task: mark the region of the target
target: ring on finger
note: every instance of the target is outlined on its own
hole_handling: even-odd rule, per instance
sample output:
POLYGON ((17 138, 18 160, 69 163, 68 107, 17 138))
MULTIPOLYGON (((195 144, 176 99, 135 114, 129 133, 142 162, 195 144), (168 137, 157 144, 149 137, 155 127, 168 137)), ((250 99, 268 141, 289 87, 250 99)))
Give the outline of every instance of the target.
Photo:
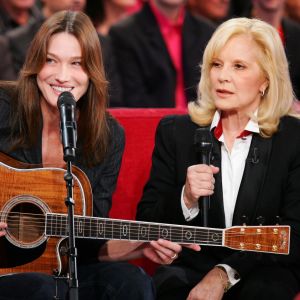
POLYGON ((177 253, 173 253, 175 254, 170 258, 173 260, 177 258, 177 253))

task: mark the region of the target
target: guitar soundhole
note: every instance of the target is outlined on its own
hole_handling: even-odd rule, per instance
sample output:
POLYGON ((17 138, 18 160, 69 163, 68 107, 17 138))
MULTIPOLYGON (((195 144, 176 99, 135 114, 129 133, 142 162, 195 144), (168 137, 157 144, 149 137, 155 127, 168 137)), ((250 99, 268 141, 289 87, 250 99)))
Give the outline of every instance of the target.
POLYGON ((6 238, 13 244, 19 247, 24 248, 33 248, 39 245, 46 240, 45 233, 45 213, 48 209, 39 204, 40 200, 38 198, 27 196, 22 196, 14 198, 10 201, 5 213, 5 220, 8 225, 6 238))
POLYGON ((41 210, 36 206, 30 203, 23 203, 15 206, 11 211, 8 216, 7 221, 10 235, 16 240, 24 244, 33 243, 37 241, 43 233, 45 226, 45 222, 44 217, 41 210))

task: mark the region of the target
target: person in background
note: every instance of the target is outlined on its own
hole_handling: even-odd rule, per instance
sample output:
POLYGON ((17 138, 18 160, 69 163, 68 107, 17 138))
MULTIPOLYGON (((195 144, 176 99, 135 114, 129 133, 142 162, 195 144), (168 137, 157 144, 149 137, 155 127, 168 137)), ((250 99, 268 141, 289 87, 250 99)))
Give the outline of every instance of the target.
POLYGON ((187 4, 188 8, 193 14, 202 16, 208 19, 217 24, 219 24, 226 20, 229 16, 230 8, 230 0, 213 0, 209 1, 203 0, 188 0, 187 4))
POLYGON ((0 0, 0 34, 4 34, 6 32, 10 30, 18 27, 23 26, 37 20, 41 17, 39 9, 35 5, 35 0, 0 0))
MULTIPOLYGON (((0 151, 19 161, 37 165, 64 167, 63 154, 60 132, 60 118, 56 100, 63 91, 71 92, 77 102, 78 118, 78 139, 75 159, 73 163, 85 172, 90 182, 93 195, 93 217, 107 217, 111 206, 111 200, 118 176, 124 145, 124 131, 106 110, 107 90, 98 35, 88 16, 81 12, 62 11, 51 16, 42 25, 30 46, 23 69, 17 82, 2 82, 0 90, 0 151)), ((125 241, 83 240, 79 239, 75 242, 78 250, 78 265, 79 295, 80 299, 154 299, 155 292, 151 280, 142 269, 124 262, 115 262, 144 255, 157 263, 171 263, 181 250, 181 246, 168 241, 160 240, 145 244, 125 241)), ((0 300, 23 299, 52 299, 55 294, 55 283, 52 276, 29 272, 0 277, 0 300)), ((65 299, 67 288, 66 282, 58 281, 59 299, 65 299)), ((2 240, 7 226, 5 216, 1 218, 0 233, 2 240)), ((199 245, 193 247, 199 250, 199 245)))
MULTIPOLYGON (((173 264, 159 267, 154 275, 154 279, 157 289, 157 299, 169 300, 198 299, 221 300, 263 300, 267 299, 284 300, 291 300, 299 290, 300 276, 300 137, 300 116, 293 111, 294 96, 289 74, 288 64, 280 36, 274 27, 258 19, 234 18, 225 22, 218 27, 205 49, 202 66, 202 75, 199 85, 198 100, 189 104, 189 115, 181 116, 170 116, 162 119, 157 129, 150 176, 137 210, 137 219, 149 221, 198 226, 203 224, 200 210, 203 197, 210 197, 210 205, 207 215, 209 228, 224 228, 247 225, 251 226, 285 224, 291 227, 289 255, 280 255, 271 253, 276 247, 271 240, 265 245, 254 245, 256 240, 245 240, 244 251, 238 251, 240 247, 239 232, 232 244, 237 246, 236 250, 204 245, 213 243, 214 231, 193 233, 189 232, 191 240, 204 239, 200 252, 192 252, 187 249, 183 250, 173 264), (195 133, 198 128, 203 128, 197 135, 198 142, 207 141, 204 134, 211 132, 212 147, 210 164, 201 164, 194 143, 195 133), (255 253, 255 246, 266 246, 270 253, 255 253)), ((277 246, 288 245, 284 238, 277 246)), ((279 229, 283 237, 290 234, 279 229)), ((265 237, 270 237, 267 231, 265 237)))
POLYGON ((85 7, 85 0, 42 0, 42 4, 41 13, 39 18, 20 28, 17 28, 8 32, 3 36, 0 36, 0 48, 2 48, 3 55, 11 56, 9 63, 2 60, 0 63, 0 68, 2 71, 0 74, 0 80, 13 80, 17 79, 20 71, 24 63, 27 51, 32 40, 42 24, 46 19, 55 13, 62 10, 66 10, 83 11, 85 7), (3 52, 11 52, 7 54, 3 52))
POLYGON ((109 34, 111 38, 113 47, 122 84, 123 96, 123 102, 126 107, 169 107, 186 108, 188 102, 196 99, 196 86, 200 76, 200 70, 199 66, 204 49, 208 40, 215 29, 209 22, 191 15, 185 8, 186 0, 148 0, 140 11, 112 27, 109 34))
POLYGON ((297 99, 300 99, 300 57, 298 54, 300 50, 300 45, 298 37, 300 36, 300 25, 297 23, 285 17, 285 6, 286 0, 275 0, 271 1, 267 0, 252 0, 252 5, 250 10, 244 12, 242 16, 257 18, 269 23, 277 29, 279 33, 286 52, 286 54, 289 64, 290 74, 293 86, 294 91, 297 99))
POLYGON ((300 1, 298 0, 286 0, 285 9, 286 15, 293 20, 299 23, 300 23, 300 1))
POLYGON ((111 26, 117 23, 128 16, 131 9, 136 10, 139 8, 136 6, 142 6, 138 0, 101 0, 99 1, 87 0, 86 11, 87 15, 89 15, 93 22, 96 29, 98 33, 104 36, 107 36, 111 26))

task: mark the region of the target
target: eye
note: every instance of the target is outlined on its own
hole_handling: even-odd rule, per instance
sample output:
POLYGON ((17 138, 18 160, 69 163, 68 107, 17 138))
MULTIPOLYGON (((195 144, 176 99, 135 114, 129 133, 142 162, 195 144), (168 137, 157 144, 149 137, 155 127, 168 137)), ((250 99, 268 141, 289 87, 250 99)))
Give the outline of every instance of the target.
POLYGON ((214 68, 219 68, 223 65, 221 63, 217 61, 213 61, 211 64, 211 67, 214 68))
POLYGON ((234 68, 238 70, 242 70, 246 68, 243 64, 237 63, 234 65, 234 68))
POLYGON ((46 59, 46 63, 49 64, 50 64, 55 62, 53 58, 47 57, 46 59))
POLYGON ((77 66, 81 66, 81 61, 73 61, 72 64, 73 65, 77 66))

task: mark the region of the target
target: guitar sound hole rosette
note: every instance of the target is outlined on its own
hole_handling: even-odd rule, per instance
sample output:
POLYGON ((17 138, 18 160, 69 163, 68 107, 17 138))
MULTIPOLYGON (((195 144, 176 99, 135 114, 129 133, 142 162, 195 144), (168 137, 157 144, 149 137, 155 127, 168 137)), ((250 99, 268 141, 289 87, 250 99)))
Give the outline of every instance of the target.
POLYGON ((6 231, 8 232, 5 236, 9 242, 18 247, 26 249, 35 248, 47 240, 47 236, 45 234, 45 225, 46 213, 50 212, 49 208, 42 200, 37 197, 29 195, 18 195, 7 202, 3 208, 1 221, 6 222, 8 226, 6 231))

